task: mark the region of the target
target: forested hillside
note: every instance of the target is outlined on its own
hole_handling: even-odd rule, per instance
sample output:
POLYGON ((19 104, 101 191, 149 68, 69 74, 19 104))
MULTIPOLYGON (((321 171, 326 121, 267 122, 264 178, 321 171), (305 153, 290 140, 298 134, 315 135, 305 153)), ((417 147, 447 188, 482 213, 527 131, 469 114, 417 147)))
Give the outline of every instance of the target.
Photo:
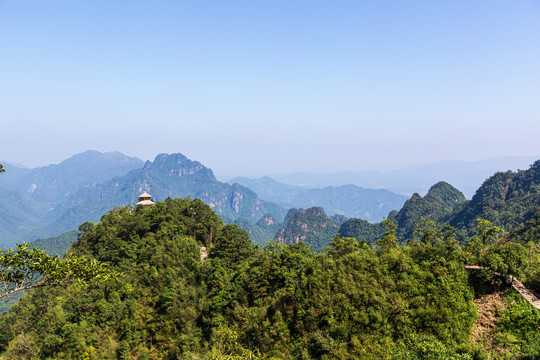
POLYGON ((463 204, 466 200, 463 194, 449 184, 444 182, 439 182, 431 187, 427 194, 423 197, 415 193, 410 199, 406 201, 402 209, 394 216, 390 216, 396 223, 398 227, 398 237, 401 239, 410 239, 416 226, 422 217, 439 222, 444 221, 445 217, 449 216, 455 208, 463 204))
POLYGON ((460 228, 472 226, 476 218, 484 218, 499 226, 503 227, 508 231, 526 221, 530 220, 533 216, 540 208, 540 160, 537 160, 529 169, 516 172, 507 171, 503 173, 499 172, 487 179, 477 191, 471 200, 464 208, 452 215, 449 221, 450 225, 460 228))
MULTIPOLYGON (((235 357, 256 359, 344 359, 357 358, 380 359, 483 359, 498 353, 510 358, 518 354, 539 354, 540 346, 529 348, 539 317, 537 311, 522 303, 511 307, 519 316, 515 321, 497 323, 498 337, 487 346, 475 337, 477 325, 476 289, 464 269, 463 263, 485 266, 503 275, 515 275, 531 287, 540 279, 540 248, 533 244, 529 249, 517 243, 496 244, 497 232, 486 220, 467 247, 459 247, 453 228, 441 228, 429 220, 418 226, 409 245, 399 246, 391 220, 384 222, 385 230, 371 246, 351 238, 330 237, 321 253, 314 252, 302 241, 287 245, 272 241, 262 248, 253 244, 245 231, 234 225, 225 225, 211 208, 199 199, 169 199, 150 207, 117 208, 104 216, 99 224, 83 223, 79 240, 73 244, 72 253, 108 263, 112 269, 124 274, 120 280, 94 284, 86 288, 73 284, 32 290, 0 318, 0 358, 11 359, 49 358, 54 359, 231 359, 235 357), (200 249, 204 245, 210 256, 201 262, 200 249)), ((297 216, 325 214, 319 209, 290 212, 289 223, 297 216)), ((272 218, 266 215, 266 222, 272 224, 272 218)))
MULTIPOLYGON (((447 183, 440 182, 432 186, 424 197, 414 193, 399 211, 391 212, 388 217, 397 225, 396 235, 401 242, 406 242, 412 239, 417 225, 425 220, 433 221, 441 226, 446 224, 455 228, 460 242, 467 243, 469 237, 475 233, 477 224, 476 220, 480 218, 488 220, 494 225, 498 226, 509 234, 524 236, 533 241, 538 241, 533 235, 537 233, 535 215, 540 210, 540 159, 527 170, 515 172, 496 173, 485 181, 470 201, 466 200, 462 193, 447 183)), ((373 240, 377 233, 377 228, 358 222, 358 219, 350 219, 346 227, 339 232, 360 239, 373 240)))
POLYGON ((316 207, 305 209, 291 209, 286 216, 286 221, 284 227, 280 228, 276 234, 275 239, 285 244, 294 244, 299 242, 303 242, 310 248, 316 251, 320 251, 326 246, 330 244, 330 239, 336 236, 340 224, 327 215, 322 208, 316 207))
POLYGON ((420 336, 426 341, 438 341, 451 354, 456 345, 466 343, 474 321, 475 311, 465 273, 453 254, 456 248, 441 257, 423 253, 419 256, 400 249, 378 252, 353 240, 333 240, 331 250, 325 254, 317 254, 301 243, 289 246, 272 243, 263 250, 252 245, 246 233, 233 225, 224 226, 214 212, 199 200, 168 200, 149 208, 139 208, 133 212, 121 207, 105 216, 98 225, 89 225, 72 249, 76 254, 89 256, 110 263, 113 269, 125 274, 122 281, 91 285, 87 290, 73 285, 34 290, 0 319, 0 348, 5 358, 89 358, 102 359, 125 358, 198 358, 202 356, 252 353, 253 357, 312 358, 388 357, 402 346, 420 336), (211 247, 209 259, 200 263, 199 246, 211 247))

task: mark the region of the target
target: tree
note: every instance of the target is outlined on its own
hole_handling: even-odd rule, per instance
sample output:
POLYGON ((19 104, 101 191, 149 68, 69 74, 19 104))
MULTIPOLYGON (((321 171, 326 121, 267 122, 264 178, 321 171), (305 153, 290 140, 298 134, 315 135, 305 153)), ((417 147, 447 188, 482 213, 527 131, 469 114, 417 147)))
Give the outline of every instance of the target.
POLYGON ((17 249, 0 250, 0 299, 15 292, 22 290, 65 283, 71 283, 76 282, 83 286, 91 282, 100 282, 119 277, 118 273, 111 271, 105 264, 93 259, 83 257, 79 257, 69 254, 64 258, 52 257, 37 248, 30 249, 30 243, 16 244, 17 249))
POLYGON ((391 219, 387 218, 381 224, 386 231, 383 236, 378 242, 383 253, 389 252, 390 250, 398 247, 398 240, 395 235, 396 231, 396 225, 391 219))
MULTIPOLYGON (((330 245, 326 247, 326 251, 329 256, 334 257, 341 257, 359 250, 363 249, 363 244, 353 238, 346 237, 342 238, 337 236, 330 240, 330 245)), ((369 246, 365 243, 364 241, 365 246, 369 246)))
POLYGON ((478 218, 477 220, 476 218, 478 236, 479 234, 481 241, 484 245, 495 243, 498 233, 504 233, 503 229, 493 225, 489 220, 478 218))
POLYGON ((217 258, 222 260, 224 265, 229 268, 233 268, 242 262, 246 260, 252 255, 254 248, 247 232, 235 225, 225 225, 222 230, 221 233, 217 238, 215 246, 211 249, 209 257, 212 259, 217 258))
POLYGON ((0 164, 0 173, 6 172, 5 171, 5 169, 4 169, 2 164, 0 164))

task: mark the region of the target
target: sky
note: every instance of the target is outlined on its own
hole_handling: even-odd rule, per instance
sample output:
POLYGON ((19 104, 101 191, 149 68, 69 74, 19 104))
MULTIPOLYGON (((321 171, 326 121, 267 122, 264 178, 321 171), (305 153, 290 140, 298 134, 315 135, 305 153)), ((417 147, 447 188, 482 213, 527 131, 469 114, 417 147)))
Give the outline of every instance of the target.
POLYGON ((329 172, 400 168, 404 166, 448 160, 477 160, 501 156, 540 156, 540 0, 372 1, 264 0, 194 1, 112 1, 0 0, 0 159, 33 167, 56 163, 85 150, 116 151, 150 161, 159 153, 181 153, 225 175, 257 175, 303 171, 329 172))

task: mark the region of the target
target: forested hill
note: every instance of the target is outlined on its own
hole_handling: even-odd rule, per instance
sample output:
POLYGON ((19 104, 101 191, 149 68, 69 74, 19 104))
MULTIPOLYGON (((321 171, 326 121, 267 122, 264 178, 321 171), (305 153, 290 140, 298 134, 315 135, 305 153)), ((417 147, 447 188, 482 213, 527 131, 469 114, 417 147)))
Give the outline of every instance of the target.
POLYGON ((448 223, 456 228, 471 227, 476 218, 481 218, 486 219, 497 225, 501 226, 508 231, 529 220, 533 217, 534 213, 540 210, 540 160, 538 160, 527 170, 523 170, 516 172, 499 172, 487 179, 477 191, 471 200, 463 208, 453 214, 448 223))
POLYGON ((444 218, 449 216, 455 208, 463 205, 466 201, 464 195, 458 190, 446 182, 439 182, 431 187, 427 194, 423 197, 416 193, 408 200, 397 214, 393 214, 389 217, 396 223, 398 230, 398 238, 405 239, 411 238, 416 225, 422 217, 433 220, 437 222, 444 221, 444 218))
POLYGON ((316 254, 302 243, 286 246, 272 242, 263 250, 253 245, 245 232, 233 225, 223 226, 217 215, 200 200, 168 199, 151 207, 140 207, 135 211, 119 208, 105 215, 98 225, 86 224, 83 234, 73 247, 73 253, 108 262, 113 269, 124 274, 121 280, 94 284, 84 289, 75 284, 36 289, 0 318, 0 356, 7 359, 228 359, 236 358, 312 359, 389 358, 397 356, 417 357, 426 346, 451 359, 471 359, 472 350, 468 344, 476 313, 473 301, 473 294, 462 266, 456 259, 461 251, 454 242, 449 246, 420 249, 390 248, 381 252, 367 247, 352 239, 333 239, 327 253, 316 254), (209 248, 209 257, 201 264, 199 250, 200 245, 209 248))
POLYGON ((322 208, 317 207, 313 207, 308 209, 293 209, 289 210, 284 227, 280 228, 276 234, 275 239, 286 244, 293 244, 302 242, 315 251, 321 251, 326 246, 330 244, 330 240, 337 235, 342 218, 329 217, 322 208))
POLYGON ((448 224, 457 229, 463 241, 476 230, 476 219, 485 219, 511 233, 514 229, 523 228, 523 232, 527 231, 523 224, 533 219, 534 214, 540 210, 540 160, 537 160, 529 169, 516 172, 499 172, 488 178, 476 192, 471 200, 467 202, 459 191, 445 183, 439 183, 433 186, 425 197, 415 194, 409 199, 398 213, 394 213, 389 216, 397 225, 397 235, 403 241, 411 238, 416 225, 422 217, 440 224, 448 224))

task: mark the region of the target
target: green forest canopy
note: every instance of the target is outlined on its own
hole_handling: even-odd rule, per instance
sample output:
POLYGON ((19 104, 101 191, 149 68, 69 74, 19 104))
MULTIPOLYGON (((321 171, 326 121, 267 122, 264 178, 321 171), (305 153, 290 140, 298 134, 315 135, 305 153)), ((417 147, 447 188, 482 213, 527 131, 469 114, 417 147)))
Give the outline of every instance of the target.
MULTIPOLYGON (((334 238, 323 253, 316 253, 302 243, 287 246, 273 241, 263 248, 252 244, 246 232, 234 225, 224 225, 216 214, 199 199, 168 199, 152 207, 118 208, 105 215, 99 224, 84 224, 79 240, 72 247, 73 254, 108 263, 112 270, 125 274, 120 282, 91 283, 86 289, 69 284, 35 290, 0 318, 0 350, 4 358, 109 359, 138 359, 262 358, 348 359, 353 358, 420 358, 426 351, 441 358, 471 359, 479 350, 470 344, 470 336, 477 313, 473 300, 474 294, 462 265, 465 261, 494 266, 497 270, 527 278, 528 269, 523 245, 501 246, 475 241, 468 247, 459 247, 451 228, 439 229, 432 221, 424 223, 422 232, 407 245, 399 246, 394 242, 380 249, 350 238, 334 238), (200 260, 200 246, 209 247, 210 255, 203 264, 200 260)), ((381 239, 390 239, 394 230, 390 225, 381 239)))

